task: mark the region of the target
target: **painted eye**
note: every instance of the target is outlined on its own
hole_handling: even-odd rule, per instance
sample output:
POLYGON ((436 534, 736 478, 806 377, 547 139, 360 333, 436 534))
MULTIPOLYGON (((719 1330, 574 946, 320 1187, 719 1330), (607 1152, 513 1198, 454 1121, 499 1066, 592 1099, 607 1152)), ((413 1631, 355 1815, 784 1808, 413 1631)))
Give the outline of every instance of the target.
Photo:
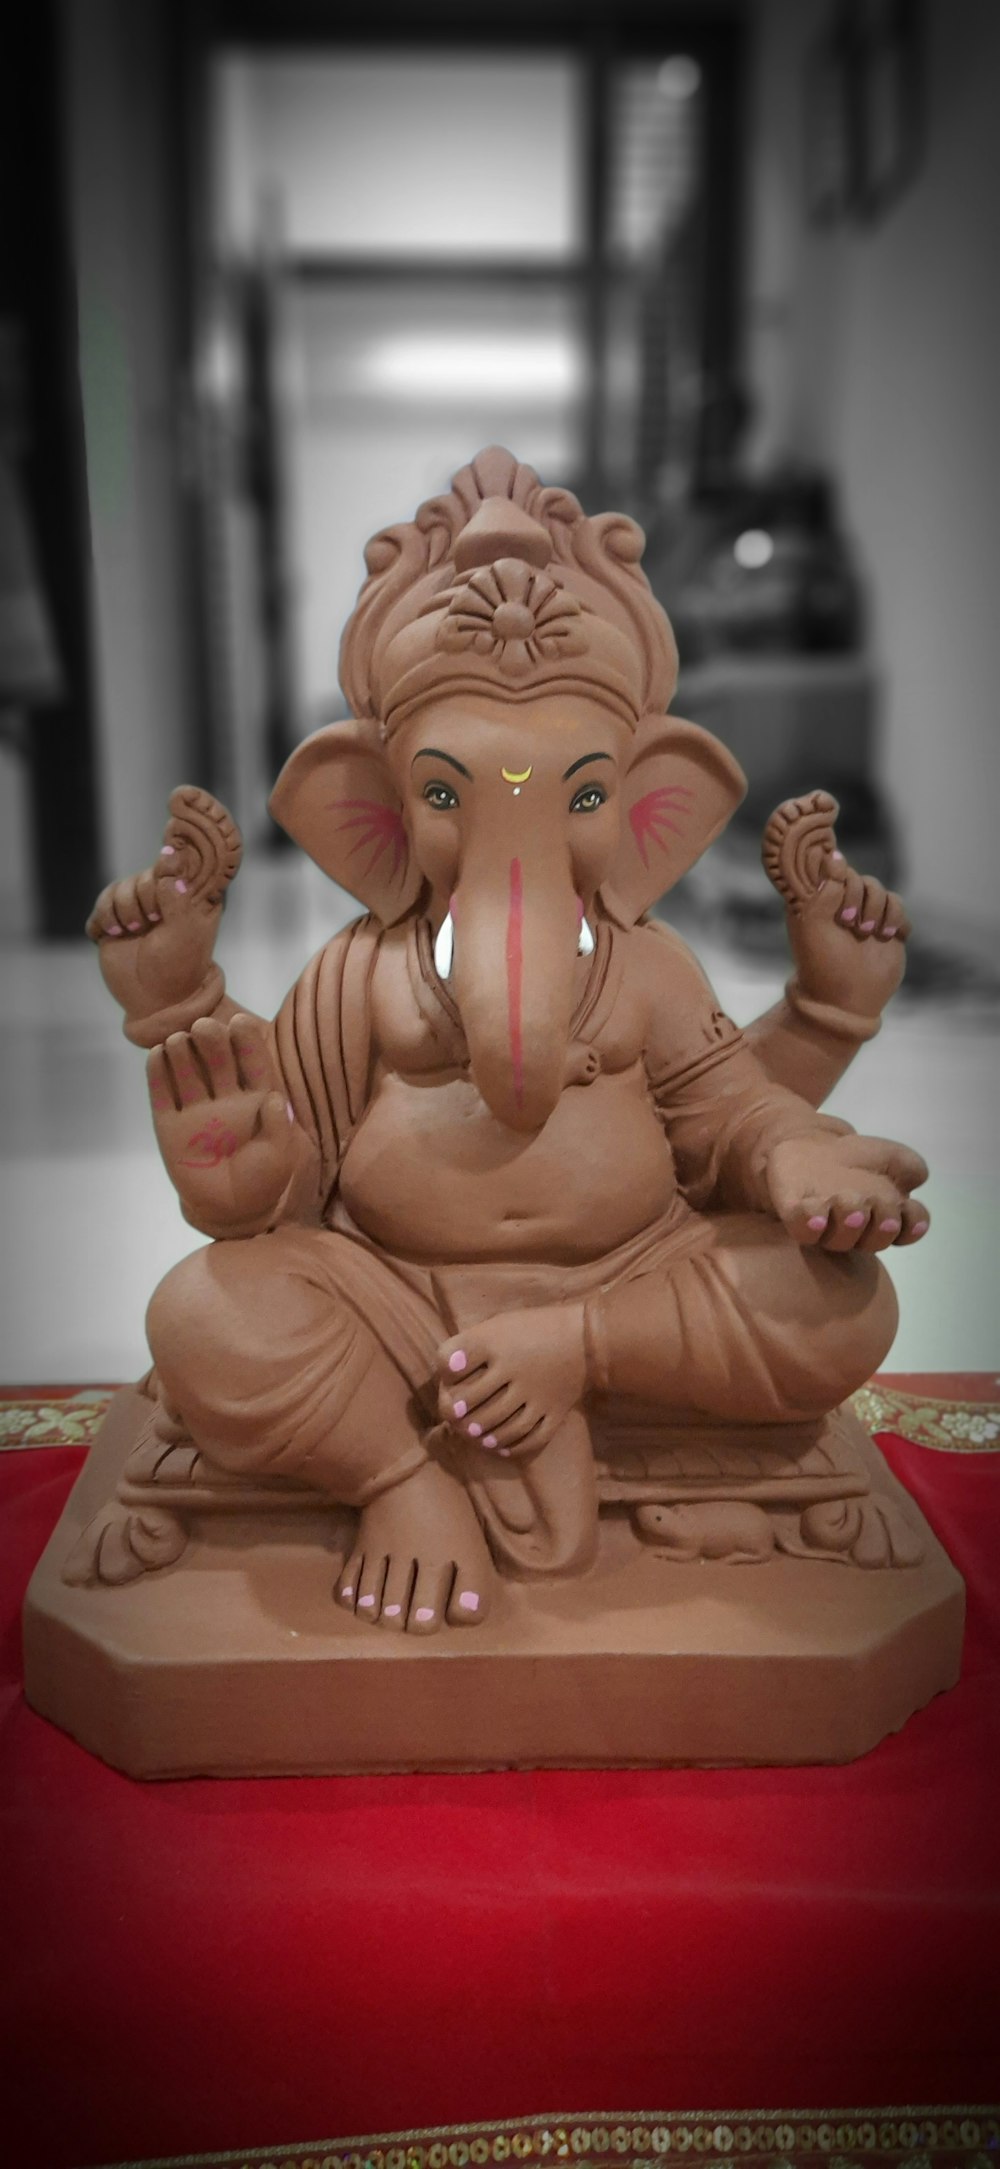
POLYGON ((572 800, 570 811, 586 813, 595 811, 606 803, 608 794, 600 783, 591 783, 581 788, 572 800))
POLYGON ((440 781, 430 781, 424 786, 422 794, 424 800, 437 810, 446 811, 458 808, 460 804, 458 796, 450 786, 440 781))

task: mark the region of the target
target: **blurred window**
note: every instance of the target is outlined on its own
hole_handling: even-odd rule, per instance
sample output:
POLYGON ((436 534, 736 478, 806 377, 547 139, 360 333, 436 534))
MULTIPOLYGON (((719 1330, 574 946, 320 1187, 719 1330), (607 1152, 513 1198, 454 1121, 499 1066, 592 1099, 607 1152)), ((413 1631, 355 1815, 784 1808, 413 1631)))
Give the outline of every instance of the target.
POLYGON ((350 52, 334 57, 224 56, 217 67, 223 149, 218 181, 222 238, 235 245, 253 245, 261 191, 282 194, 285 243, 291 252, 398 258, 407 256, 568 261, 581 251, 579 73, 571 57, 350 52))

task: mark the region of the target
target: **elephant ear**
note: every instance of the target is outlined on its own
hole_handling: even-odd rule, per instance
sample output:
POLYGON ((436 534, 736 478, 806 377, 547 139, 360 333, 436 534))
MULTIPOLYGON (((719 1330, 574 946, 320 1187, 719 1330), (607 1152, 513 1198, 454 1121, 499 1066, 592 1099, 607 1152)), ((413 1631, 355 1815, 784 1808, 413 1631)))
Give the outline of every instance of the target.
POLYGON ((686 872, 723 828, 746 793, 747 781, 738 763, 721 742, 697 725, 669 716, 646 715, 638 725, 632 759, 624 781, 625 814, 618 856, 599 893, 604 908, 619 925, 629 927, 686 872))
POLYGON ((289 758, 277 780, 269 802, 272 816, 333 880, 357 898, 387 927, 404 918, 417 900, 423 884, 403 818, 401 801, 393 782, 375 724, 350 720, 323 727, 301 743, 289 758))

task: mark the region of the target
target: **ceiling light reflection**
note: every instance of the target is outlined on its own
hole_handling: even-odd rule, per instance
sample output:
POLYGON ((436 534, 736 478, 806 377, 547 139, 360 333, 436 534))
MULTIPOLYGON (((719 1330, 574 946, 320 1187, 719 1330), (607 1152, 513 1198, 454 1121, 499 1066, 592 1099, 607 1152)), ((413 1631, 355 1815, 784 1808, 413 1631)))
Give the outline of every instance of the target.
POLYGON ((583 379, 582 355, 573 341, 556 337, 502 337, 469 334, 454 337, 413 335, 386 340, 371 350, 367 372, 370 385, 382 391, 429 401, 485 394, 513 399, 564 399, 581 392, 583 379))

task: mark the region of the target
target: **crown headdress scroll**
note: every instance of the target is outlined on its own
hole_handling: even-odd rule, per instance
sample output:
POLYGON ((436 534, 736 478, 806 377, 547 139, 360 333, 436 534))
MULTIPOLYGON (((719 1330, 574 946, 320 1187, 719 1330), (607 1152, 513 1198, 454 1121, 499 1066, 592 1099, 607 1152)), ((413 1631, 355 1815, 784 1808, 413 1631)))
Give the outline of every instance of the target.
POLYGON ((644 713, 665 711, 676 679, 676 651, 668 622, 641 569, 642 532, 620 514, 589 518, 569 491, 544 488, 535 474, 504 450, 492 447, 455 476, 450 492, 421 506, 414 520, 375 536, 365 552, 370 575, 343 636, 340 680, 356 714, 375 718, 389 731, 420 703, 448 692, 493 692, 509 702, 556 690, 597 697, 633 726, 644 713))

